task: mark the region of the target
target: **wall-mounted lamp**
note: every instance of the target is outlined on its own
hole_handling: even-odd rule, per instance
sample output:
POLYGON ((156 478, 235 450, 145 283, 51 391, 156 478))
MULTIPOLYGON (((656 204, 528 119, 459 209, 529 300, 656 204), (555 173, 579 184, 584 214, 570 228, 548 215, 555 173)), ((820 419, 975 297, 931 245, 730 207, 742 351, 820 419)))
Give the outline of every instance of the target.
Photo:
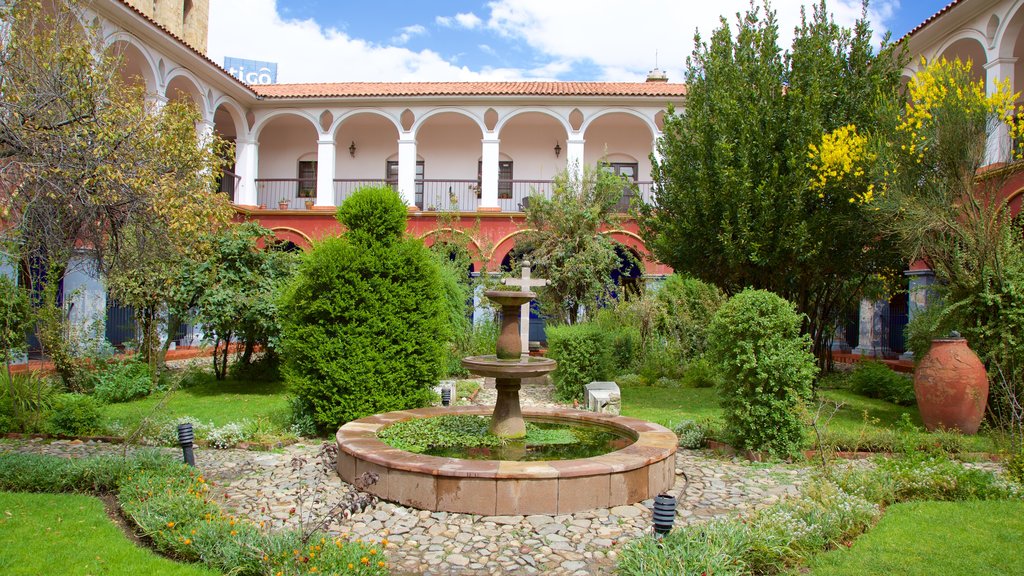
POLYGON ((353 140, 352 142, 348 148, 349 151, 352 158, 353 157, 354 158, 356 154, 356 146, 353 140))
POLYGON ((555 146, 554 147, 554 151, 557 159, 559 157, 562 149, 559 143, 556 142, 555 146))

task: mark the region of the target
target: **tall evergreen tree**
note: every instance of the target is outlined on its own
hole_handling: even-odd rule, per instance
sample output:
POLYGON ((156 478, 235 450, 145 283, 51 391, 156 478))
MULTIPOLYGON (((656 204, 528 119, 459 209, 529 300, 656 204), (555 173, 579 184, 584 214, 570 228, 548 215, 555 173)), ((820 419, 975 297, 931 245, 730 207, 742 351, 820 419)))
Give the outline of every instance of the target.
MULTIPOLYGON (((851 30, 836 25, 823 0, 801 18, 790 52, 778 46, 778 27, 773 10, 754 7, 739 17, 735 36, 724 18, 707 43, 697 35, 693 55, 688 59, 686 111, 668 113, 654 173, 659 185, 656 203, 640 212, 642 233, 657 257, 679 271, 718 285, 730 294, 749 286, 770 290, 792 301, 807 318, 804 329, 813 339, 815 351, 822 359, 840 317, 876 278, 897 275, 903 266, 871 201, 872 180, 877 174, 875 156, 866 144, 855 148, 838 146, 827 136, 842 128, 855 135, 883 132, 892 129, 900 91, 900 56, 885 42, 877 53, 871 49, 871 29, 863 16, 851 30), (845 174, 848 178, 818 178, 833 171, 845 174)), ((866 138, 847 138, 841 142, 869 142, 866 138)))

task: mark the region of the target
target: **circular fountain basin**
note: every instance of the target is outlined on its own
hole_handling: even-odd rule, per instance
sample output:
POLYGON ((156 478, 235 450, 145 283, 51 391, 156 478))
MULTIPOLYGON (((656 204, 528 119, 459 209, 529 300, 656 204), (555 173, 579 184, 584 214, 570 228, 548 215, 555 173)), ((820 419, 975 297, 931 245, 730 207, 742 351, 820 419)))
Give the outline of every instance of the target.
POLYGON ((589 458, 547 461, 468 460, 414 454, 388 446, 377 438, 377 432, 390 424, 411 419, 450 415, 490 415, 491 407, 474 406, 454 408, 428 408, 379 414, 347 423, 337 433, 338 454, 337 469, 343 480, 352 484, 364 473, 377 474, 377 482, 364 489, 383 499, 422 509, 485 515, 561 514, 631 504, 651 498, 671 488, 675 479, 676 435, 665 427, 638 419, 561 408, 529 408, 522 411, 527 419, 566 423, 588 423, 613 429, 633 439, 632 444, 620 450, 589 458))
POLYGON ((463 358, 461 362, 463 367, 473 374, 485 377, 523 379, 539 377, 554 371, 557 366, 557 362, 549 358, 528 356, 514 359, 500 359, 495 355, 483 355, 463 358))

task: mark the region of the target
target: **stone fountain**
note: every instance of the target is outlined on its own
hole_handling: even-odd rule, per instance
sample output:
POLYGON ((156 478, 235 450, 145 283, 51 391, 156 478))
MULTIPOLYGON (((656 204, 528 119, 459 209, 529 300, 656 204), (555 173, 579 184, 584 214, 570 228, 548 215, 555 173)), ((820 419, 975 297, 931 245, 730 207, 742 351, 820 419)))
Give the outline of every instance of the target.
POLYGON ((585 510, 631 504, 648 499, 674 486, 677 437, 665 427, 638 419, 564 408, 520 408, 519 393, 522 379, 542 376, 556 369, 556 361, 522 355, 520 332, 520 307, 536 297, 532 292, 490 291, 485 294, 503 308, 502 326, 495 355, 468 357, 461 362, 473 374, 494 378, 498 395, 493 410, 485 406, 439 407, 391 412, 355 420, 342 426, 337 433, 338 455, 337 470, 344 481, 355 485, 358 478, 377 478, 365 490, 381 498, 420 509, 487 515, 564 514, 585 510), (509 439, 522 438, 526 433, 525 420, 578 426, 584 424, 606 429, 633 441, 627 447, 589 458, 535 461, 499 460, 472 460, 416 454, 390 447, 377 438, 377 431, 397 422, 448 415, 485 415, 491 413, 490 433, 509 439))
POLYGON ((526 428, 520 406, 519 395, 522 379, 543 376, 555 370, 556 361, 545 358, 533 358, 521 353, 521 307, 537 297, 534 292, 493 290, 485 292, 485 296, 502 307, 502 324, 496 347, 496 355, 468 357, 462 360, 463 367, 473 374, 494 378, 497 396, 490 427, 491 434, 506 438, 523 438, 526 434, 526 428))

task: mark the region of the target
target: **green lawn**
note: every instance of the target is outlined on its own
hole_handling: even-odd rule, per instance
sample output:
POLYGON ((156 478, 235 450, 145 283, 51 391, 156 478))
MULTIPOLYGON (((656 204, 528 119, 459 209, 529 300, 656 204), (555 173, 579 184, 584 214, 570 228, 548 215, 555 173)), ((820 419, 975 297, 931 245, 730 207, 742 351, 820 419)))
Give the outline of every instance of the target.
POLYGON ((35 494, 0 492, 0 552, 0 572, 6 576, 61 574, 65 575, 126 576, 154 575, 167 576, 211 576, 218 573, 196 565, 176 563, 130 541, 108 517, 100 500, 90 496, 63 494, 35 494))
MULTIPOLYGON (((938 438, 923 432, 908 432, 901 422, 905 413, 913 425, 921 427, 922 423, 916 406, 904 407, 883 400, 871 399, 840 388, 820 391, 821 400, 843 403, 841 409, 835 414, 827 428, 833 438, 842 438, 847 443, 854 443, 863 437, 860 447, 872 443, 894 444, 896 438, 905 438, 920 444, 930 444, 938 438)), ((684 419, 699 420, 709 418, 721 421, 723 414, 717 390, 713 388, 662 387, 657 386, 633 386, 622 389, 622 414, 670 426, 684 419)), ((957 438, 962 450, 973 452, 997 452, 999 448, 990 436, 981 434, 974 436, 961 436, 957 438)), ((813 445, 813 432, 808 428, 807 446, 813 445)))
MULTIPOLYGON (((283 382, 243 381, 230 379, 218 382, 210 376, 209 380, 192 387, 174 391, 158 413, 173 416, 191 416, 205 423, 210 422, 218 426, 248 418, 253 420, 264 418, 276 423, 283 423, 289 411, 283 382)), ((144 417, 151 414, 154 408, 165 395, 158 392, 152 396, 131 402, 107 405, 103 409, 107 421, 118 421, 127 426, 133 426, 144 417)))
POLYGON ((925 502, 898 504, 890 507, 876 527, 856 540, 850 550, 838 550, 815 556, 811 561, 809 573, 814 576, 863 576, 899 574, 907 576, 960 575, 1024 575, 1024 557, 1021 553, 1024 536, 1024 501, 983 501, 979 502, 925 502))

